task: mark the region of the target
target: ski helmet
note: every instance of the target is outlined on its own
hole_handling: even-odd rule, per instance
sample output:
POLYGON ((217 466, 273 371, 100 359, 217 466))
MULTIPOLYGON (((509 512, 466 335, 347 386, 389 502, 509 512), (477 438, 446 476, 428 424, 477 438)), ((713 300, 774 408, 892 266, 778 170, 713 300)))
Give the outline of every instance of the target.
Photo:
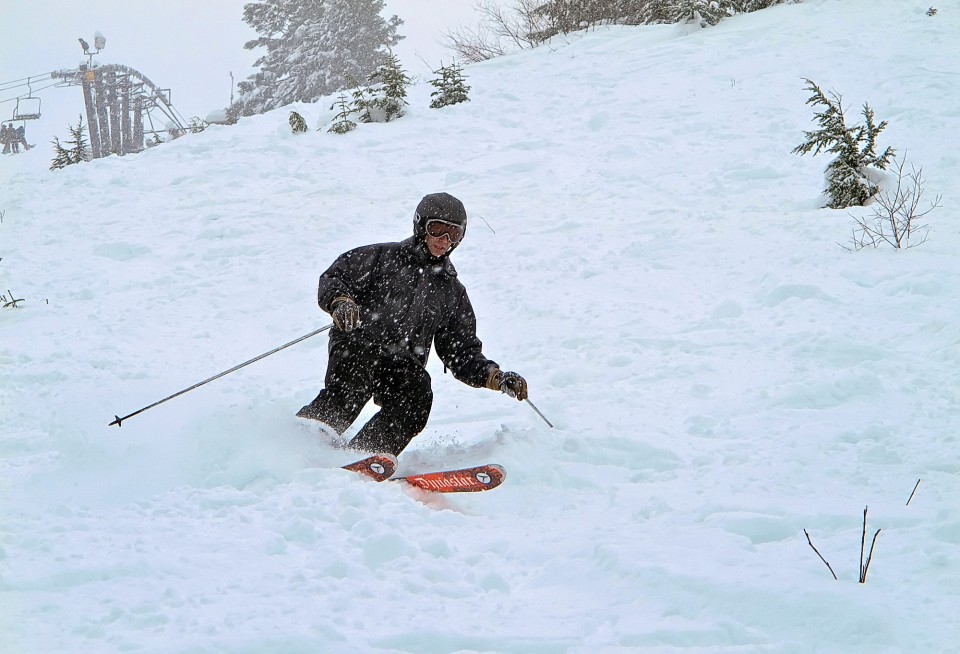
MULTIPOLYGON (((414 219, 414 235, 418 242, 423 242, 426 234, 426 223, 430 220, 438 220, 462 227, 465 236, 467 225, 467 214, 463 204, 459 199, 445 192, 425 195, 417 206, 414 219)), ((454 245, 451 250, 457 247, 454 245)))

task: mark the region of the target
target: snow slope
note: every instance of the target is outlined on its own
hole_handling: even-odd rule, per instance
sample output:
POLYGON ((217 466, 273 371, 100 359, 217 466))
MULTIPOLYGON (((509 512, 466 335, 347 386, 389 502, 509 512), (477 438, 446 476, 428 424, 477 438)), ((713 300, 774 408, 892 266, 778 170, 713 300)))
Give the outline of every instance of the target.
POLYGON ((341 136, 328 134, 329 100, 296 107, 312 126, 308 135, 290 135, 287 108, 178 140, 145 153, 44 172, 42 148, 0 160, 9 178, 0 191, 0 289, 25 300, 0 312, 0 652, 455 653, 956 652, 960 603, 960 494, 957 487, 960 362, 957 153, 952 138, 960 126, 958 15, 949 5, 930 18, 923 4, 901 0, 809 0, 732 19, 706 31, 672 26, 599 30, 468 68, 471 103, 430 111, 428 84, 412 88, 408 116, 341 136), (557 427, 550 430, 527 405, 458 383, 431 359, 436 400, 430 425, 400 457, 401 473, 491 461, 507 467, 507 483, 490 493, 444 497, 419 495, 335 469, 353 455, 333 449, 292 415, 321 388, 327 338, 315 337, 113 427, 106 423, 330 322, 315 306, 315 279, 338 253, 360 244, 405 238, 419 197, 442 189, 461 197, 471 215, 471 230, 454 258, 474 303, 487 355, 528 377, 532 399, 557 427), (813 124, 803 77, 842 93, 851 117, 866 100, 889 125, 880 138, 924 168, 928 197, 943 194, 927 243, 910 250, 844 251, 857 211, 820 210, 825 158, 789 154, 813 124), (857 583, 864 506, 868 541, 881 528, 866 585, 857 583), (838 575, 836 582, 808 544, 804 530, 838 575))

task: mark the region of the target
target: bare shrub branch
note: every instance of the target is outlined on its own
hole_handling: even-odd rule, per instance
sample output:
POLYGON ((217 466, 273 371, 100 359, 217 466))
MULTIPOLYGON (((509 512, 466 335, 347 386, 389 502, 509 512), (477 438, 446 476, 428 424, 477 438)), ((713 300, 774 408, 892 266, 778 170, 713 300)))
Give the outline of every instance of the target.
POLYGON ((515 0, 512 9, 506 9, 499 3, 492 0, 481 0, 474 5, 474 10, 480 14, 481 18, 480 26, 475 29, 461 27, 444 33, 443 45, 455 52, 467 62, 475 63, 506 54, 511 49, 523 49, 532 48, 547 40, 540 36, 546 31, 545 18, 538 10, 541 4, 540 0, 515 0))
POLYGON ((18 302, 22 302, 26 301, 22 298, 16 298, 10 290, 8 290, 7 293, 9 297, 5 296, 0 296, 0 299, 2 299, 3 305, 2 303, 3 308, 19 308, 17 304, 18 302))
POLYGON ((884 190, 876 196, 872 214, 867 217, 852 216, 857 224, 853 231, 851 247, 841 246, 852 251, 859 250, 869 246, 876 248, 885 243, 896 249, 905 249, 915 247, 926 241, 929 235, 929 225, 924 221, 926 216, 940 205, 943 196, 938 194, 925 210, 921 210, 920 205, 924 190, 923 169, 910 165, 910 173, 905 172, 905 153, 904 157, 894 163, 893 169, 896 175, 896 183, 893 189, 884 190))
POLYGON ((877 530, 873 537, 870 549, 864 563, 864 556, 866 533, 867 517, 868 507, 865 507, 863 518, 863 528, 861 545, 860 568, 860 576, 859 581, 861 584, 865 583, 877 538, 881 530, 877 530))

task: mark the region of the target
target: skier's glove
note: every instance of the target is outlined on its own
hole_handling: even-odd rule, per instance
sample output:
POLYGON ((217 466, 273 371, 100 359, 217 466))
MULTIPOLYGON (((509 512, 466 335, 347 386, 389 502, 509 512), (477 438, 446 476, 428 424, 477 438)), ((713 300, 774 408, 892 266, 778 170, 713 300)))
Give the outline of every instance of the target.
POLYGON ((514 372, 504 372, 496 368, 490 371, 487 382, 487 387, 493 390, 499 390, 520 401, 526 400, 528 396, 527 382, 522 376, 514 372))
POLYGON ((359 324, 359 306, 350 298, 345 296, 334 299, 331 303, 331 314, 335 325, 340 331, 349 332, 356 328, 359 324))

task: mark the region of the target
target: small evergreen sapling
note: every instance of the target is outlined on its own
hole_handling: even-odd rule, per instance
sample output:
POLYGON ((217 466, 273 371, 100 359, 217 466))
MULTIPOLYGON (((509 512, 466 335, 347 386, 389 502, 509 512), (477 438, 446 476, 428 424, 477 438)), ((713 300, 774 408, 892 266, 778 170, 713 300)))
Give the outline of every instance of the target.
POLYGON ((49 169, 54 170, 61 169, 68 165, 74 163, 71 159, 68 151, 64 145, 60 142, 58 137, 54 135, 54 140, 51 142, 55 151, 55 156, 50 165, 49 169))
POLYGON ((83 123, 83 116, 79 115, 78 125, 68 127, 72 137, 63 145, 56 136, 53 142, 55 153, 55 157, 51 163, 50 170, 56 170, 72 164, 89 161, 91 157, 85 132, 86 127, 83 123))
POLYGON ((195 134, 203 132, 209 125, 207 121, 197 116, 191 118, 189 126, 189 132, 195 134))
POLYGON ((299 134, 306 133, 308 130, 307 122, 302 115, 295 111, 291 111, 289 117, 289 123, 293 134, 299 134))
POLYGON ((359 87, 353 92, 353 107, 364 123, 380 122, 388 122, 395 118, 402 117, 408 104, 406 100, 406 88, 412 82, 403 69, 396 55, 391 52, 385 58, 377 70, 368 77, 369 86, 359 87))
POLYGON ((352 112, 345 95, 342 92, 339 96, 338 101, 331 105, 331 109, 337 108, 338 112, 333 123, 327 131, 339 134, 344 134, 349 132, 356 128, 357 124, 348 118, 352 112))
POLYGON ((370 112, 374 97, 372 91, 367 87, 357 86, 352 92, 352 102, 348 113, 356 113, 360 121, 366 123, 374 122, 370 112))
POLYGON ((433 73, 441 76, 429 81, 437 90, 431 93, 432 100, 429 108, 438 108, 469 101, 468 95, 470 87, 465 84, 465 77, 460 66, 455 63, 448 66, 443 66, 433 73))
POLYGON ((791 152, 802 155, 813 150, 814 157, 822 151, 837 155, 826 167, 827 187, 825 192, 830 198, 827 208, 844 208, 864 204, 880 190, 868 175, 871 167, 884 171, 895 153, 894 148, 888 147, 881 156, 876 154, 876 137, 887 125, 887 121, 883 121, 877 126, 874 122, 874 113, 866 102, 863 107, 864 125, 846 127, 841 95, 831 92, 829 99, 813 81, 806 79, 807 87, 813 94, 805 104, 824 107, 814 115, 821 128, 815 131, 805 132, 806 140, 791 152))

